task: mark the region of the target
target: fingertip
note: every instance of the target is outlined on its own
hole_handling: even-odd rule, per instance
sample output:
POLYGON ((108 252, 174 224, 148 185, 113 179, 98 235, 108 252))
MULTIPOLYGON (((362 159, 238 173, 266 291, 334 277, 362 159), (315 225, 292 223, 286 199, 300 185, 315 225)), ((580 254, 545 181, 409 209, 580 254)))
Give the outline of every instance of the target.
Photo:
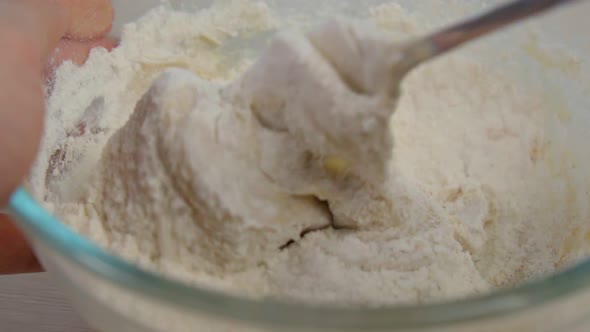
POLYGON ((102 37, 108 34, 112 27, 114 16, 114 10, 110 0, 60 0, 63 5, 68 8, 70 19, 70 25, 66 37, 70 39, 79 40, 89 40, 102 37))

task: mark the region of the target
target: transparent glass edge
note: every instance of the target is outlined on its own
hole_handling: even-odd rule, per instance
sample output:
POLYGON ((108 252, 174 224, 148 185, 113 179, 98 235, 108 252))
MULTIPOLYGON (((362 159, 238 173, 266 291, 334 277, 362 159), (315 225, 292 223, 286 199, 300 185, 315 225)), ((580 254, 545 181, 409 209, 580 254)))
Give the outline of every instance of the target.
POLYGON ((182 284, 137 267, 107 252, 89 240, 76 233, 49 213, 28 194, 25 189, 20 188, 11 196, 9 212, 21 221, 19 225, 49 246, 68 258, 88 272, 96 275, 115 285, 122 286, 158 301, 164 301, 172 305, 186 307, 224 318, 229 318, 261 325, 268 325, 346 330, 358 329, 371 330, 398 328, 405 329, 449 326, 484 319, 491 319, 521 313, 573 293, 590 285, 590 259, 554 275, 513 288, 459 300, 417 306, 413 305, 375 308, 337 308, 315 307, 272 300, 259 301, 247 299, 182 284))

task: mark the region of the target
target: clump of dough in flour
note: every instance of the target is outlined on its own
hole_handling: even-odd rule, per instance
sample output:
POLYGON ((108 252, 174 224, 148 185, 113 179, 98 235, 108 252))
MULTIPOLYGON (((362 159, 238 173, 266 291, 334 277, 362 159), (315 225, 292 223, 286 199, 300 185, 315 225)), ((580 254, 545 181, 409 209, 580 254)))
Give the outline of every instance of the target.
POLYGON ((381 33, 349 23, 332 21, 305 35, 298 33, 286 33, 273 42, 269 49, 234 88, 264 128, 259 129, 260 168, 279 186, 297 195, 310 195, 327 202, 334 217, 334 227, 356 228, 394 218, 386 184, 393 145, 390 122, 398 98, 400 78, 395 76, 394 65, 399 54, 394 44, 381 33))

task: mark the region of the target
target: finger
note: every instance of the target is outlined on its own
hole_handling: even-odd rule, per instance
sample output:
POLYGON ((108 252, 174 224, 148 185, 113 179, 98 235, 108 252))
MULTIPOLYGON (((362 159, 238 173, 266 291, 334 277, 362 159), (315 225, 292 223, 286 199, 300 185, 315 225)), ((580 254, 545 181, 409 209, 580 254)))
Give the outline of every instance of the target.
POLYGON ((118 43, 116 39, 106 37, 104 38, 83 42, 65 39, 61 41, 50 56, 46 69, 46 75, 51 73, 65 61, 71 61, 78 65, 84 64, 93 48, 104 48, 109 51, 116 47, 118 43))
POLYGON ((6 204, 11 193, 24 179, 36 155, 42 131, 44 99, 41 81, 45 56, 55 45, 66 31, 67 17, 60 7, 45 1, 23 0, 0 1, 0 49, 4 52, 0 53, 0 120, 0 199, 0 208, 6 204))
POLYGON ((68 38, 79 40, 86 40, 93 39, 105 36, 111 29, 114 17, 114 10, 110 0, 59 0, 57 1, 69 10, 70 21, 67 34, 68 38))
POLYGON ((5 205, 14 189, 19 186, 29 171, 30 166, 33 162, 36 155, 42 132, 44 113, 44 97, 41 85, 42 69, 40 62, 32 60, 39 57, 32 51, 5 52, 1 55, 0 76, 0 202, 0 208, 5 205))
POLYGON ((22 234, 6 216, 0 214, 0 243, 2 244, 2 248, 0 251, 0 274, 28 273, 33 272, 39 272, 43 270, 25 238, 22 234))
POLYGON ((10 51, 20 52, 26 49, 25 51, 40 56, 43 62, 45 57, 67 31, 68 23, 68 13, 64 8, 50 1, 20 0, 8 0, 6 1, 0 1, 0 48, 3 52, 10 51))

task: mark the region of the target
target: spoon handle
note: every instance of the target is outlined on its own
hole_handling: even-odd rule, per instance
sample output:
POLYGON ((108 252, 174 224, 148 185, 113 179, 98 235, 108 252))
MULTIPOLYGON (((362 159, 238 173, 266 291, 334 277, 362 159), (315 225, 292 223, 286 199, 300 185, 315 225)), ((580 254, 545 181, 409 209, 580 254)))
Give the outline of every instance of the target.
POLYGON ((435 33, 417 42, 410 45, 408 51, 408 57, 412 59, 406 63, 408 70, 422 62, 442 54, 463 44, 527 18, 541 13, 554 7, 568 3, 575 2, 581 0, 515 0, 494 9, 484 14, 468 20, 435 33))
POLYGON ((541 13, 556 6, 579 0, 519 0, 508 3, 487 13, 446 29, 427 38, 436 46, 437 54, 441 54, 454 48, 462 44, 512 24, 521 20, 541 13))

